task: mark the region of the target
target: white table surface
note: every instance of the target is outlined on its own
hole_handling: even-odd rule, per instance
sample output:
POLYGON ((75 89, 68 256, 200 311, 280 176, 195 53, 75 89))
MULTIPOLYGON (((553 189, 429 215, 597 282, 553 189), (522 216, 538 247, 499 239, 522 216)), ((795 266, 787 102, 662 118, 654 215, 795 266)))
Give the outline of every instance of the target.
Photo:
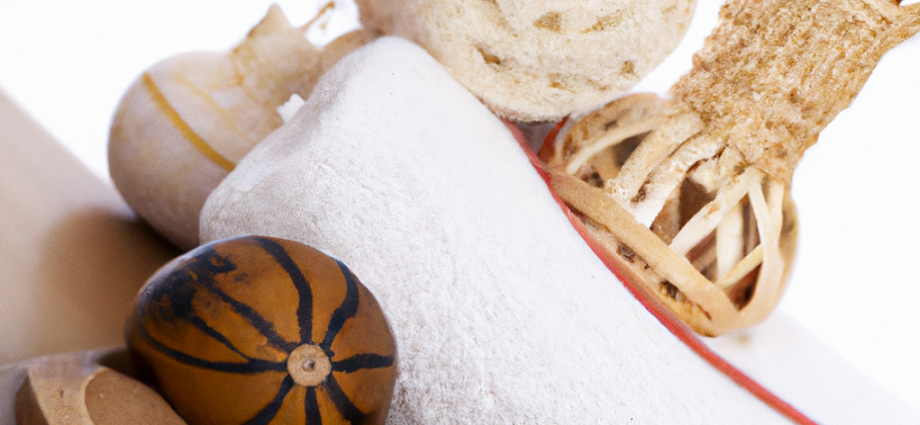
MULTIPOLYGON (((886 55, 858 98, 822 134, 818 144, 807 153, 793 180, 793 195, 799 207, 801 233, 798 260, 781 309, 854 366, 899 397, 920 408, 920 315, 916 295, 920 286, 910 267, 920 261, 920 247, 913 243, 920 235, 920 221, 912 217, 920 202, 920 78, 916 78, 920 57, 920 36, 915 37, 886 55)), ((56 0, 21 2, 5 0, 0 8, 0 89, 12 97, 104 180, 108 181, 105 150, 109 122, 120 96, 139 73, 160 59, 185 51, 226 49, 236 43, 264 14, 272 0, 115 1, 71 2, 56 0)), ((683 44, 635 90, 663 93, 690 65, 691 56, 714 25, 721 0, 699 0, 696 15, 683 44)), ((308 21, 321 4, 319 0, 276 0, 294 24, 308 21)), ((353 5, 342 3, 329 26, 334 29, 353 26, 353 5)))

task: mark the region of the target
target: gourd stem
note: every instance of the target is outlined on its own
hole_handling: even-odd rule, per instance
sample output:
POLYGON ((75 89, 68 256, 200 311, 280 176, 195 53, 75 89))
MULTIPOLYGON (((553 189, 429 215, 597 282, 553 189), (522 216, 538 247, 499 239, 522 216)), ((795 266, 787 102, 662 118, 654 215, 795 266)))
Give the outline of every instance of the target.
POLYGON ((310 28, 330 11, 335 9, 335 1, 330 1, 322 7, 311 20, 306 23, 299 28, 300 32, 305 32, 310 29, 310 28))

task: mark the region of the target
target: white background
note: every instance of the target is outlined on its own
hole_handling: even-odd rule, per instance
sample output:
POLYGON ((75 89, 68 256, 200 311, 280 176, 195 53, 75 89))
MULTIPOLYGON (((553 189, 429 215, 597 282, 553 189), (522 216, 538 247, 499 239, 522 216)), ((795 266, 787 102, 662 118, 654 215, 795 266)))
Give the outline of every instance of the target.
MULTIPOLYGON (((916 216, 920 199, 920 77, 920 35, 890 52, 882 61, 856 101, 829 126, 799 166, 793 182, 793 195, 799 207, 801 233, 798 259, 790 286, 780 308, 871 378, 920 409, 920 310, 917 306, 920 284, 912 268, 920 262, 920 249, 914 241, 920 234, 920 221, 916 216)), ((109 122, 121 94, 143 70, 159 60, 180 52, 200 50, 224 50, 235 44, 263 16, 271 2, 267 0, 230 0, 84 1, 40 0, 28 2, 0 0, 0 87, 102 178, 108 181, 105 148, 109 122)), ((715 23, 720 0, 698 0, 696 15, 683 43, 666 62, 635 89, 661 93, 691 66, 691 57, 715 23)), ((278 0, 279 4, 294 25, 307 22, 320 7, 319 0, 278 0)), ((342 3, 329 28, 343 28, 354 24, 354 6, 342 3)))

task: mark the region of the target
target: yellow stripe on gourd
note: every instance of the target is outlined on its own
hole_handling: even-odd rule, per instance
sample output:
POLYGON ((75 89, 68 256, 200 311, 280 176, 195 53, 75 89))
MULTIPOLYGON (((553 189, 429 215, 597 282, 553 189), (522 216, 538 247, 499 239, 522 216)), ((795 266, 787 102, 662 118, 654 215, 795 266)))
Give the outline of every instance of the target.
POLYGON ((235 164, 220 154, 204 140, 192 129, 172 106, 158 87, 149 73, 144 73, 142 77, 142 82, 156 105, 170 121, 175 128, 186 138, 193 147, 215 163, 229 172, 235 168, 235 164))

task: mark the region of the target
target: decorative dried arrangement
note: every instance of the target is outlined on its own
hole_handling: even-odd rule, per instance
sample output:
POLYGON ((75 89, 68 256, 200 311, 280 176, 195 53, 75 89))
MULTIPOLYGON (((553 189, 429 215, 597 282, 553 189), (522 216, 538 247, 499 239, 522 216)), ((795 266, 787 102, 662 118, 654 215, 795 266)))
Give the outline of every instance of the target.
POLYGON ((782 296, 795 252, 797 217, 789 192, 793 170, 807 148, 816 142, 819 132, 853 100, 884 53, 920 30, 920 4, 900 7, 898 2, 883 0, 845 0, 765 1, 731 0, 720 10, 720 23, 694 58, 693 69, 672 87, 668 100, 642 93, 618 100, 566 127, 542 149, 541 156, 551 169, 553 187, 564 201, 582 215, 591 234, 620 260, 625 277, 638 281, 701 335, 716 335, 753 325, 765 319, 782 296))

